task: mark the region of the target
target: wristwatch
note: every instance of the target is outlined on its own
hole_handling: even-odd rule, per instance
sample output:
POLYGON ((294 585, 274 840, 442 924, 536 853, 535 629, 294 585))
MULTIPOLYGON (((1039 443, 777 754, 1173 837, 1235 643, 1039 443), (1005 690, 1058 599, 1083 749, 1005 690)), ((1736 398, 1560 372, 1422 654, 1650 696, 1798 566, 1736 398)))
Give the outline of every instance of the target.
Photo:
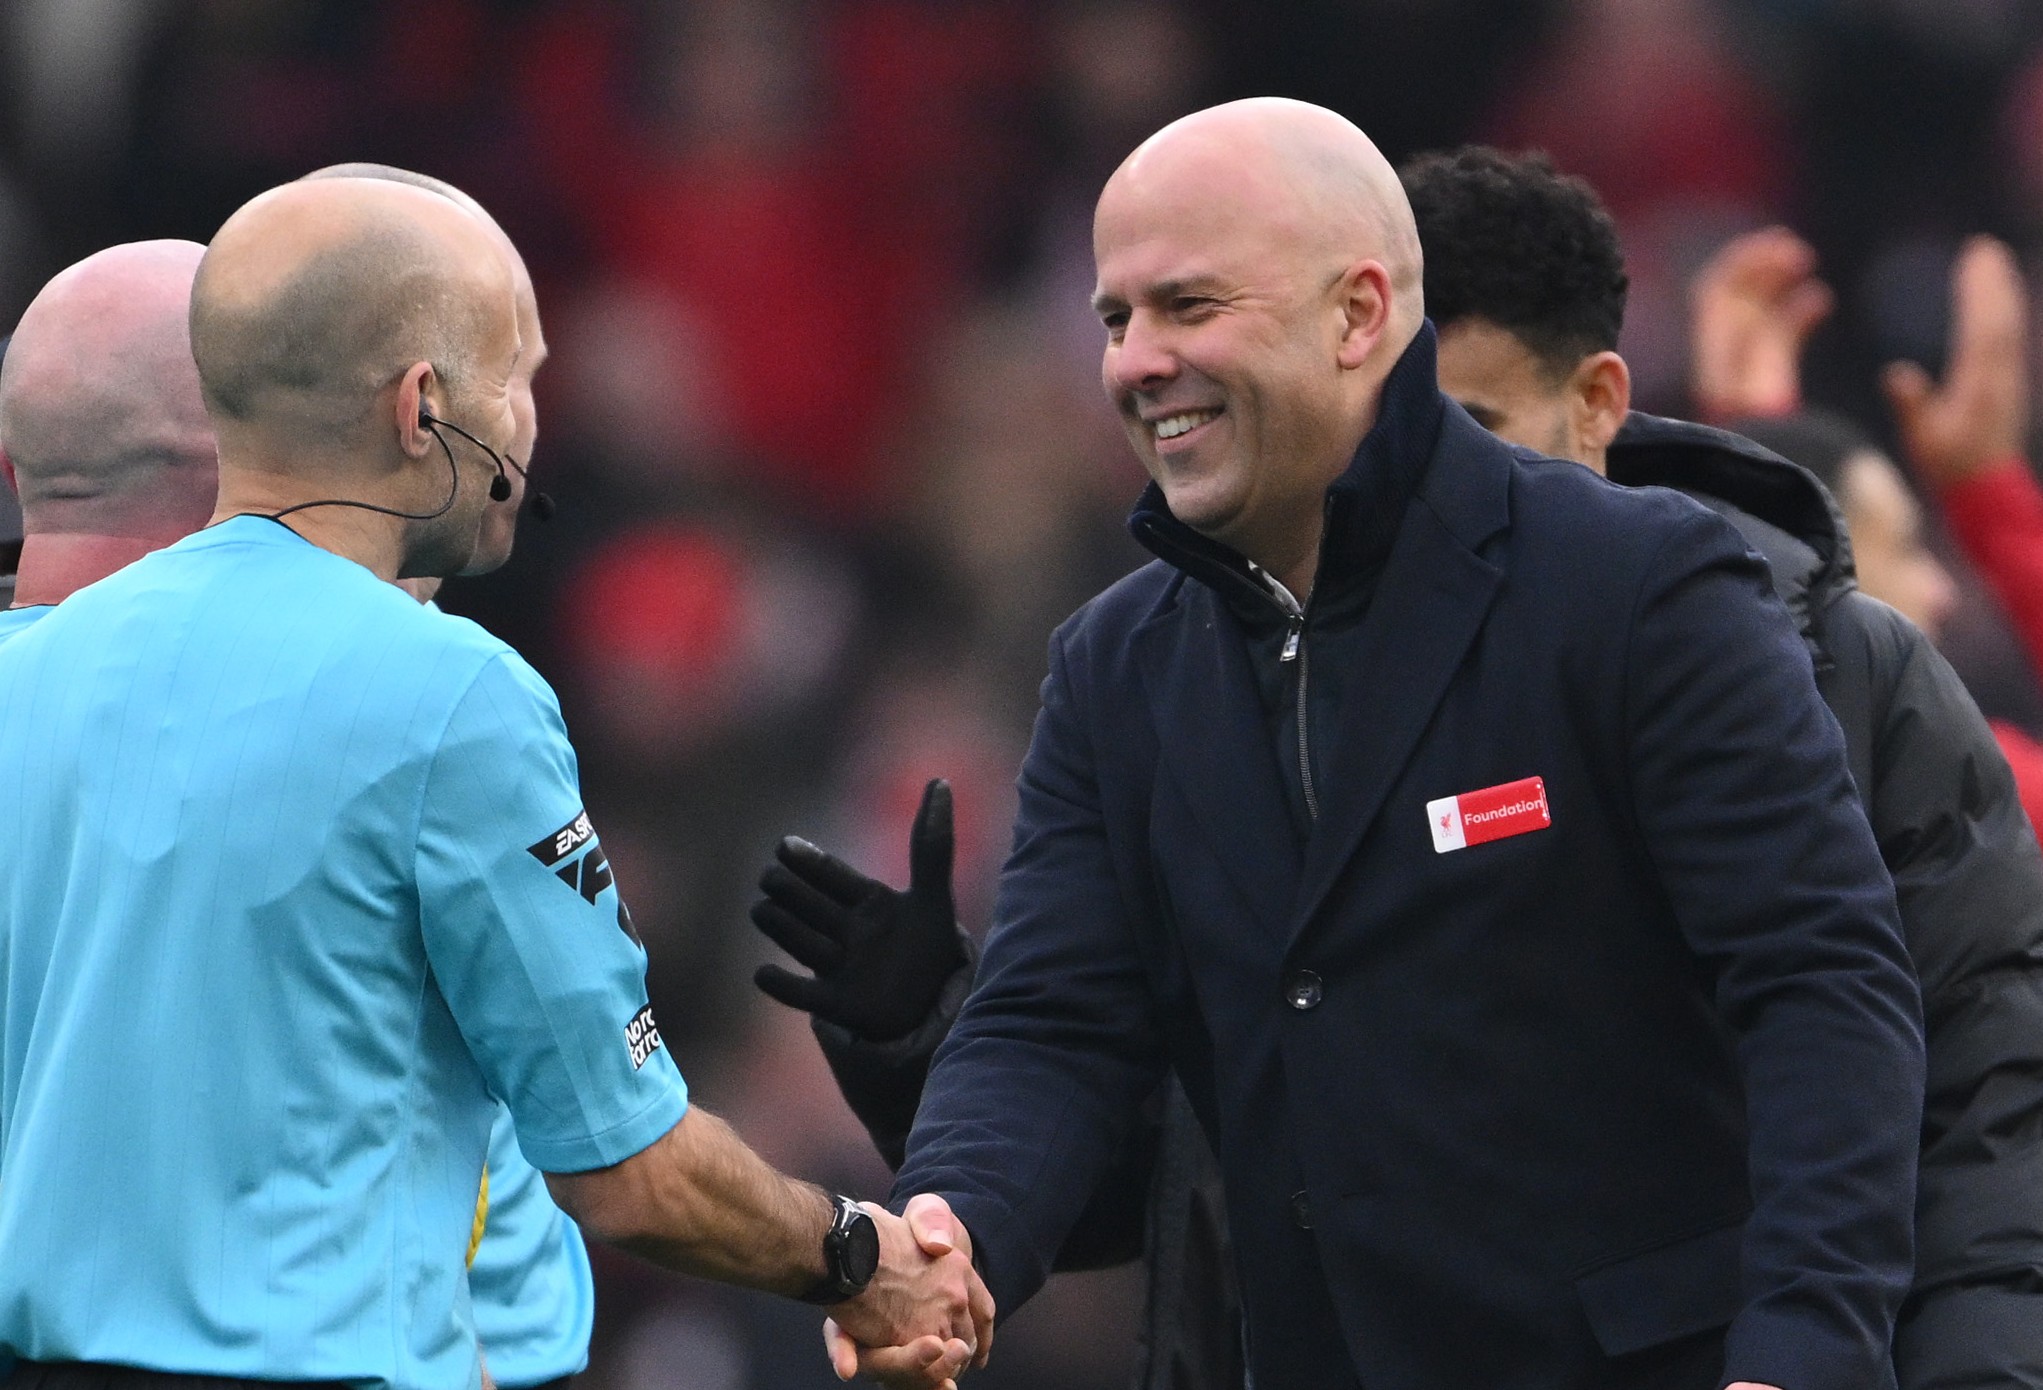
POLYGON ((819 1305, 835 1304, 856 1296, 866 1288, 876 1273, 880 1256, 878 1230, 873 1218, 849 1197, 833 1194, 834 1220, 823 1238, 822 1249, 826 1273, 822 1280, 802 1296, 802 1301, 819 1305))

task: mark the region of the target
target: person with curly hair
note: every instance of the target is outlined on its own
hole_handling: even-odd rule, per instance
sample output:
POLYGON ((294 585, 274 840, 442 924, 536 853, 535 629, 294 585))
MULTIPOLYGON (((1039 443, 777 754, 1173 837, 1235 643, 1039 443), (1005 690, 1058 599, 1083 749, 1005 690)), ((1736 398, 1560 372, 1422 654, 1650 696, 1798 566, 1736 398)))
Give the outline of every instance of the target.
MULTIPOLYGON (((2043 860, 1994 736, 1955 674, 1908 616, 1862 592, 1854 576, 1853 532, 1866 511, 1844 462, 1866 444, 1850 426, 1807 415, 1750 426, 1759 438, 1816 475, 1733 433, 1629 411, 1629 373, 1617 349, 1628 285, 1616 228, 1592 189, 1543 157, 1472 147, 1415 159, 1402 170, 1426 252, 1426 298, 1439 327, 1442 388, 1505 440, 1586 465, 1618 484, 1675 487, 1730 520, 1763 557, 1813 659, 1818 686, 1843 729, 1852 768, 1897 893, 1904 933, 1926 997, 1928 1080, 1917 1205, 1918 1272, 1897 1328, 1893 1356, 1901 1390, 1954 1385, 2034 1385, 2043 1359, 2043 1008, 2043 860)), ((1895 578, 1899 552, 1886 526, 1877 539, 1881 577, 1897 601, 1922 592, 1895 578)), ((1713 374, 1744 383, 1737 397, 1751 410, 1764 369, 1751 351, 1740 369, 1713 374)), ((1779 312, 1819 318, 1828 303, 1806 294, 1779 312)))

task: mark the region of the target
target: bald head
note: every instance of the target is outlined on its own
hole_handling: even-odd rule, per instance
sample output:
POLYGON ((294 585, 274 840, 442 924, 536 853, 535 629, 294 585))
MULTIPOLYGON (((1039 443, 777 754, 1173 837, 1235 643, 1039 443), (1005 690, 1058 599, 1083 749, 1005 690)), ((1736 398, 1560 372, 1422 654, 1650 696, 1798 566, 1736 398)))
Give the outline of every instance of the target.
MULTIPOLYGON (((536 408, 532 388, 533 379, 548 351, 541 323, 535 290, 526 263, 506 232, 477 200, 452 184, 432 176, 387 164, 356 162, 329 166, 303 176, 301 182, 348 178, 381 180, 417 188, 446 199, 482 224, 512 268, 521 352, 512 380, 512 407, 518 418, 518 433, 513 442, 514 457, 528 464, 536 436, 536 408)), ((496 567, 509 557, 515 538, 516 519, 523 496, 525 478, 520 465, 511 497, 485 513, 474 565, 475 572, 496 567)))
POLYGON ((201 396, 186 323, 191 286, 205 248, 191 242, 162 240, 111 247, 61 272, 37 295, 17 327, 0 372, 0 444, 18 479, 27 534, 156 535, 169 527, 173 535, 196 529, 212 511, 216 481, 214 439, 201 396))
POLYGON ((1423 322, 1422 263, 1411 211, 1394 171, 1366 135, 1332 111, 1289 100, 1255 98, 1196 112, 1158 131, 1123 162, 1101 193, 1095 216, 1096 307, 1107 330, 1102 380, 1136 452, 1179 520, 1266 568, 1297 593, 1306 593, 1315 570, 1326 488, 1345 470, 1376 418, 1384 383, 1423 322))
POLYGON ((1403 331, 1391 335, 1402 347, 1423 317, 1421 251, 1413 214, 1395 170, 1365 133, 1332 110, 1286 98, 1253 98, 1223 104, 1187 115, 1148 137, 1117 169, 1100 197, 1100 217, 1169 209, 1168 215, 1224 219, 1236 236, 1267 238, 1270 247, 1331 265, 1369 258, 1385 266, 1395 297, 1392 314, 1403 331))
POLYGON ((497 223, 478 201, 457 186, 434 176, 396 166, 372 162, 356 161, 327 166, 302 176, 300 182, 322 181, 340 178, 379 180, 418 188, 448 199, 501 234, 497 223))
POLYGON ((191 346, 209 407, 222 427, 257 427, 276 439, 325 448, 350 444, 369 421, 380 393, 416 362, 428 362, 443 385, 455 395, 504 374, 509 363, 492 361, 489 345, 508 334, 512 354, 516 348, 514 275, 486 226, 443 195, 381 179, 337 178, 288 184, 260 196, 235 213, 217 233, 199 269, 190 305, 191 346))

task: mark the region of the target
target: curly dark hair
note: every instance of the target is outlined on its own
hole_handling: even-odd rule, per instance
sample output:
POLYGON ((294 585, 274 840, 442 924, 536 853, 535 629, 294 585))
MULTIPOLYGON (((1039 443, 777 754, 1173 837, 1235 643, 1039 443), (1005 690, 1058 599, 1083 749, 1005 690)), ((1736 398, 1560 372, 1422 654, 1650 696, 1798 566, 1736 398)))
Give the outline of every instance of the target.
POLYGON ((1424 258, 1424 296, 1428 315, 1441 327, 1464 318, 1484 319, 1516 335, 1553 373, 1566 373, 1588 354, 1617 347, 1629 285, 1614 223, 1593 189, 1581 179, 1561 174, 1544 152, 1510 155, 1489 146, 1473 145, 1414 157, 1399 172, 1415 215, 1424 258))

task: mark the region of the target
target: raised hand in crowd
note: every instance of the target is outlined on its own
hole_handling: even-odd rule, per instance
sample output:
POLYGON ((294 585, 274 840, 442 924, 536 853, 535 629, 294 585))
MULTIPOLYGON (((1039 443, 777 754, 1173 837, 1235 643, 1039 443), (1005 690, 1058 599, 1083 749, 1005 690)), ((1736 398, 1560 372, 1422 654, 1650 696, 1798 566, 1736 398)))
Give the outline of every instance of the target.
POLYGON ((760 967, 754 981, 768 995, 869 1041, 882 1042, 905 1036, 929 1015, 946 983, 970 958, 958 928, 952 893, 953 807, 950 784, 939 778, 928 782, 910 835, 911 886, 904 893, 865 875, 806 840, 791 836, 780 841, 776 863, 764 872, 750 916, 757 927, 814 975, 803 977, 774 964, 760 967))
POLYGON ((1944 380, 1939 384, 1916 362, 1898 362, 1888 365, 1881 380, 1893 410, 1904 455, 1926 483, 1939 491, 2023 458, 2029 420, 2027 291, 2018 262, 2007 246, 1993 237, 1977 236, 1965 243, 1952 272, 1950 337, 1944 380))
POLYGON ((1773 227, 1732 238, 1708 261, 1692 283, 1692 394, 1699 417, 1710 423, 1789 414, 1801 406, 1800 362, 1808 337, 1833 309, 1834 295, 1815 274, 1816 254, 1810 245, 1787 228, 1773 227))

